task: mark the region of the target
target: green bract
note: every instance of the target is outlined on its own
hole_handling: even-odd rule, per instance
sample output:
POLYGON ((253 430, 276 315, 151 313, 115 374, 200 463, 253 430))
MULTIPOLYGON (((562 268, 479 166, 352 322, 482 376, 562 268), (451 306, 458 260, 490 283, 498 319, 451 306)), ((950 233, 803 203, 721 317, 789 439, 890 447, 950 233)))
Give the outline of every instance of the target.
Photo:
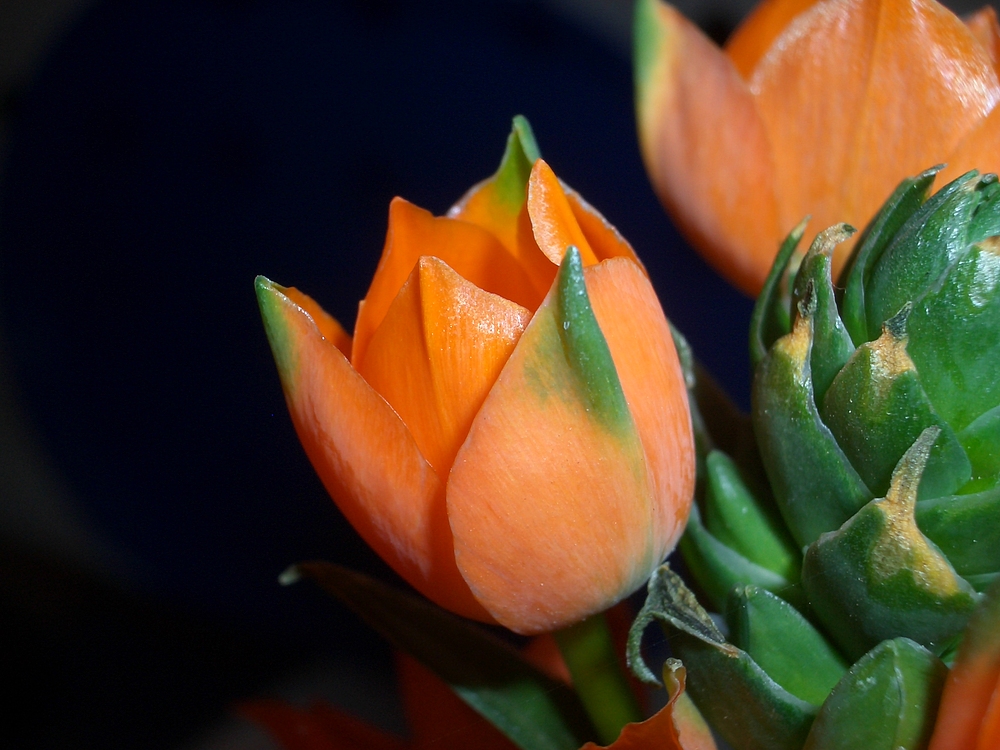
MULTIPOLYGON (((937 167, 902 183, 861 235, 836 284, 833 279, 832 250, 855 232, 844 224, 820 232, 804 256, 796 250, 806 225, 797 226, 783 245, 756 305, 751 328, 751 353, 755 368, 751 433, 713 429, 717 407, 702 374, 688 367, 699 456, 698 502, 681 545, 685 561, 713 608, 724 613, 729 633, 706 636, 677 623, 697 620, 699 607, 680 582, 663 573, 651 580, 650 597, 638 624, 658 620, 677 630, 674 647, 688 664, 688 685, 702 711, 734 748, 924 748, 936 708, 943 672, 984 589, 1000 575, 1000 184, 995 176, 970 172, 928 197, 937 167), (719 674, 741 689, 717 690, 719 674)), ((638 656, 638 629, 633 635, 633 661, 638 656)))

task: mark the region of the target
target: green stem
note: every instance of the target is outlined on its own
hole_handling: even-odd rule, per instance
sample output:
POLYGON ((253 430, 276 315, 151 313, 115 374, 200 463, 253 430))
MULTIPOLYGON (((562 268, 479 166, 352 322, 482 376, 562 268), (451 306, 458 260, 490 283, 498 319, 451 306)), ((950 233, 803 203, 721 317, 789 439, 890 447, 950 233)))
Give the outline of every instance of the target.
POLYGON ((627 679, 618 661, 607 622, 603 614, 598 614, 566 629, 555 633, 563 658, 572 676, 574 687, 594 725, 603 744, 611 744, 616 740, 625 724, 642 720, 640 711, 627 679))

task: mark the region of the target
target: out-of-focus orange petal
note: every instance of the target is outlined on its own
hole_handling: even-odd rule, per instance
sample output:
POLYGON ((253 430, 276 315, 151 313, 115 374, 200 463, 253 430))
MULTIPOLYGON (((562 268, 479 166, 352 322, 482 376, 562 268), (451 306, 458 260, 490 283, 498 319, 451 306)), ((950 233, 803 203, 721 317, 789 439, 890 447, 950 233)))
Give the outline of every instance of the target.
POLYGON ((564 192, 570 204, 575 218, 582 232, 598 260, 604 260, 614 257, 623 257, 633 261, 645 272, 645 268, 631 246, 611 223, 574 190, 566 185, 561 183, 564 192))
MULTIPOLYGON (((718 750, 705 721, 685 692, 685 669, 678 664, 675 668, 665 670, 665 680, 670 698, 666 705, 652 717, 644 722, 629 724, 624 727, 618 739, 603 750, 711 750, 718 750)), ((595 743, 588 743, 580 750, 602 750, 595 743)))
POLYGON ((725 51, 744 80, 749 80, 756 66, 784 30, 798 15, 816 4, 820 0, 762 0, 741 23, 726 42, 725 51))
POLYGON ((532 169, 528 184, 527 208, 536 242, 541 250, 554 265, 560 264, 567 247, 574 246, 579 250, 584 266, 592 265, 598 261, 583 230, 578 223, 572 206, 560 182, 552 170, 543 160, 538 159, 532 169))
POLYGON ((351 337, 336 319, 331 316, 312 298, 296 288, 284 288, 285 295, 294 303, 300 307, 310 316, 317 327, 321 335, 331 343, 346 356, 350 356, 352 341, 351 337))
POLYGON ((405 715, 412 739, 412 747, 438 750, 513 750, 517 747, 504 735, 457 696, 446 683, 412 657, 401 653, 397 655, 397 671, 405 715))
POLYGON ((977 169, 983 172, 1000 172, 1000 107, 996 107, 957 147, 953 153, 947 157, 947 166, 935 179, 936 186, 942 186, 972 169, 977 169))
POLYGON ((305 709, 278 700, 260 699, 241 704, 238 709, 240 714, 266 729, 284 750, 403 750, 408 746, 400 739, 380 731, 337 709, 317 702, 305 709))
POLYGON ((259 276, 257 283, 258 299, 292 419, 308 457, 339 508, 368 544, 409 583, 433 600, 452 611, 479 619, 490 619, 471 594, 455 564, 442 482, 419 450, 406 426, 382 397, 366 383, 337 348, 321 334, 312 317, 279 286, 259 276))
POLYGON ((964 19, 970 30, 980 43, 992 61, 995 70, 1000 70, 1000 26, 998 22, 996 12, 992 6, 987 5, 964 19))
POLYGON ((966 631, 955 662, 947 677, 929 750, 994 750, 1000 746, 1000 584, 993 584, 972 617, 966 631))
POLYGON ((550 677, 567 685, 572 685, 572 677, 564 660, 557 641, 552 634, 545 633, 535 637, 522 649, 522 654, 529 663, 550 677))
POLYGON ((686 523, 694 490, 695 456, 686 386, 667 321, 651 283, 635 264, 621 258, 604 262, 588 271, 587 286, 593 310, 610 350, 645 453, 651 492, 656 512, 654 518, 658 560, 662 559, 674 546, 686 523))
MULTIPOLYGON (((968 28, 952 13, 932 0, 834 0, 820 3, 796 18, 776 41, 773 49, 757 66, 750 82, 773 146, 781 227, 789 228, 810 213, 816 226, 825 227, 843 221, 863 227, 902 178, 943 160, 990 111, 1000 97, 1000 87, 990 59, 968 28)), ((834 261, 835 275, 851 249, 846 243, 838 248, 834 261)))
POLYGON ((531 317, 531 312, 509 301, 484 291, 463 278, 437 257, 422 257, 393 302, 371 341, 360 371, 364 378, 394 409, 412 434, 420 451, 445 482, 455 456, 475 416, 531 317))
POLYGON ((351 361, 357 367, 362 367, 368 344, 400 289, 421 256, 434 256, 440 258, 459 274, 480 288, 503 297, 529 309, 535 309, 541 298, 525 271, 494 236, 479 226, 447 217, 437 217, 397 197, 390 205, 389 224, 385 247, 369 291, 360 309, 355 329, 351 361))
POLYGON ((639 0, 636 10, 636 101, 640 143, 646 167, 657 193, 686 234, 698 245, 712 265, 746 292, 755 295, 762 285, 785 232, 799 221, 778 223, 774 170, 769 140, 751 93, 728 57, 675 9, 657 0, 639 0))
POLYGON ((456 562, 477 598, 499 623, 521 634, 547 633, 607 608, 638 587, 658 560, 659 544, 653 539, 657 510, 653 506, 643 449, 634 423, 624 404, 607 419, 593 404, 564 333, 558 292, 565 265, 549 294, 532 319, 482 407, 454 463, 447 489, 448 513, 454 535, 456 562))

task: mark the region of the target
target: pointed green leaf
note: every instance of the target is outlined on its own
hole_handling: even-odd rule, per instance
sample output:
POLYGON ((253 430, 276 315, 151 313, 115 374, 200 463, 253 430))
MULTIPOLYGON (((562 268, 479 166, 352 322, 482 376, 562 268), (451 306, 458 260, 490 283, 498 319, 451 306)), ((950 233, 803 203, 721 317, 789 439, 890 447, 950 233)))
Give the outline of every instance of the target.
POLYGON ((923 750, 929 741, 947 669, 939 659, 917 644, 904 637, 881 643, 857 662, 836 686, 817 716, 803 750, 923 750))
POLYGON ((881 338, 860 346, 832 383, 821 406, 821 416, 852 465, 873 493, 882 497, 888 490, 890 479, 896 464, 925 428, 935 424, 942 430, 933 449, 921 483, 920 497, 930 497, 953 493, 965 484, 971 476, 971 465, 953 431, 938 415, 922 387, 917 370, 908 355, 904 312, 887 322, 881 338))
POLYGON ((937 166, 915 177, 904 180, 896 189, 858 239, 853 252, 841 272, 838 284, 844 289, 841 306, 842 319, 856 347, 869 340, 867 318, 865 310, 865 287, 869 280, 872 268, 899 229, 922 204, 935 177, 942 167, 937 166))
POLYGON ((958 439, 971 463, 972 476, 969 484, 962 488, 963 493, 977 492, 994 486, 1000 483, 1000 405, 982 414, 958 434, 958 439))
POLYGON ((873 496, 837 444, 836 440, 820 417, 813 398, 809 361, 812 339, 812 321, 808 315, 799 315, 791 333, 778 341, 757 368, 753 389, 753 418, 762 460, 767 470, 777 504, 787 525, 800 546, 808 545, 821 534, 837 528, 873 496))
POLYGON ((518 212, 526 199, 527 185, 534 162, 540 157, 540 152, 531 127, 526 117, 519 115, 513 118, 512 128, 500 166, 494 177, 497 200, 511 213, 518 212))
POLYGON ((789 278, 794 276, 797 270, 797 264, 791 261, 804 232, 808 221, 807 217, 789 233, 780 248, 753 310, 750 329, 750 349, 752 366, 756 368, 774 342, 791 331, 791 320, 789 278))
POLYGON ((594 737, 594 732, 579 701, 571 689, 542 674, 525 662, 516 651, 481 628, 446 612, 422 599, 395 589, 367 576, 330 563, 310 562, 297 565, 283 576, 283 582, 291 582, 302 576, 310 578, 347 605, 396 647, 412 655, 449 684, 459 697, 498 728, 523 750, 575 750, 594 737))
POLYGON ((967 240, 969 244, 977 244, 988 238, 1000 235, 1000 184, 996 174, 984 174, 981 179, 981 201, 975 211, 969 227, 969 232, 967 240))
POLYGON ((938 431, 930 426, 898 463, 886 498, 870 502, 838 530, 821 537, 807 549, 803 566, 803 581, 812 608, 843 651, 855 659, 881 641, 899 636, 908 637, 934 651, 942 651, 963 628, 976 603, 976 595, 967 582, 960 578, 942 554, 919 531, 914 516, 917 486, 938 431))
POLYGON ((916 520, 920 529, 941 551, 959 574, 966 578, 1000 572, 1000 486, 995 486, 990 489, 979 493, 934 498, 918 502, 916 508, 916 520))
POLYGON ((727 608, 726 615, 732 643, 743 650, 776 682, 791 694, 816 706, 820 706, 830 691, 845 673, 847 665, 825 638, 790 604, 766 590, 750 586, 733 588, 727 608))

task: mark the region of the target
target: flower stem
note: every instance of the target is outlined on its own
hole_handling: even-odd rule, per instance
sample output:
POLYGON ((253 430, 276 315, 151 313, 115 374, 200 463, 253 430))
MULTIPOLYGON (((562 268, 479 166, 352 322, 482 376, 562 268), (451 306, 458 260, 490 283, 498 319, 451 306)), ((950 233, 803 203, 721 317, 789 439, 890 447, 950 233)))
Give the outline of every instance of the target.
POLYGON ((619 664, 607 622, 603 614, 598 614, 554 634, 565 662, 572 676, 574 687, 594 725, 603 744, 611 744, 617 739, 621 730, 626 724, 642 720, 640 710, 624 673, 619 664))

